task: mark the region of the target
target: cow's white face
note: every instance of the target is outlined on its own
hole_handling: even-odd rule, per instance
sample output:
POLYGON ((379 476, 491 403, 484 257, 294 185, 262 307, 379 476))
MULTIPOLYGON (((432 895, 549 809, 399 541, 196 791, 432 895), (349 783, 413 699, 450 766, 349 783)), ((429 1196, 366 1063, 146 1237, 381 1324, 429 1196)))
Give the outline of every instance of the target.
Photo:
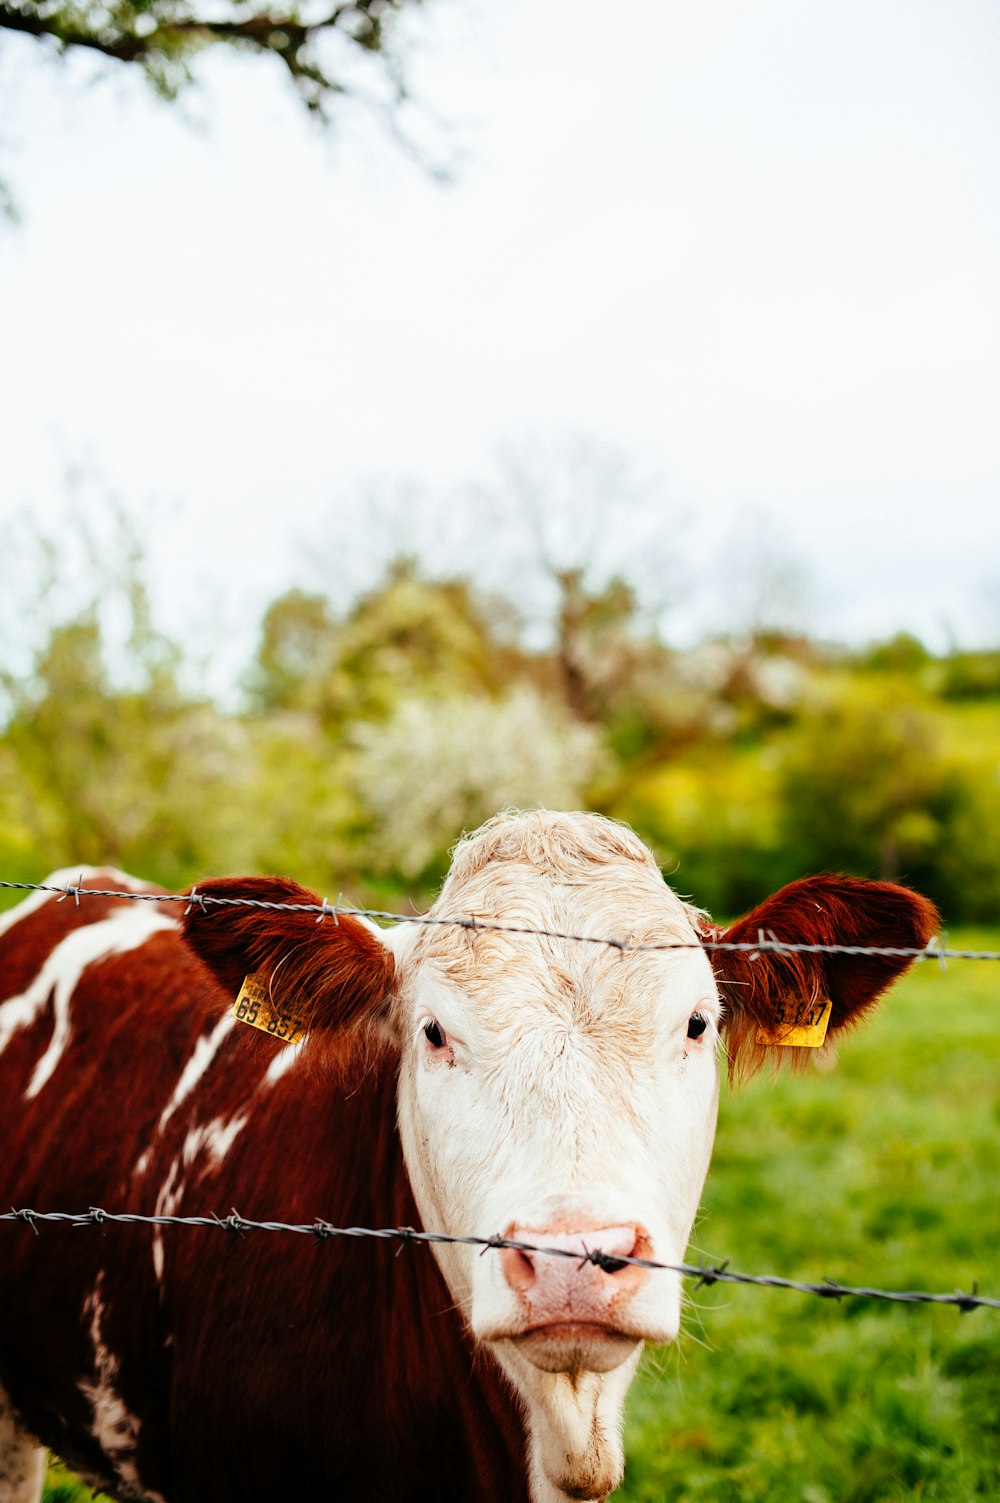
MULTIPOLYGON (((394 1027, 402 1052, 398 1113, 409 1174, 424 1224, 454 1234, 500 1234, 529 1242, 681 1262, 709 1164, 718 1100, 717 1042, 720 1005, 711 967, 701 950, 634 953, 570 941, 460 929, 401 926, 392 936, 397 978, 394 1027)), ((621 1406, 644 1340, 668 1341, 678 1333, 680 1277, 626 1265, 608 1270, 562 1258, 444 1245, 435 1249, 450 1289, 476 1338, 488 1343, 526 1405, 536 1500, 603 1496, 621 1479, 621 1406)), ((570 933, 651 942, 695 940, 691 911, 665 886, 652 857, 632 833, 592 815, 542 815, 494 821, 458 849, 450 876, 433 913, 570 933)))

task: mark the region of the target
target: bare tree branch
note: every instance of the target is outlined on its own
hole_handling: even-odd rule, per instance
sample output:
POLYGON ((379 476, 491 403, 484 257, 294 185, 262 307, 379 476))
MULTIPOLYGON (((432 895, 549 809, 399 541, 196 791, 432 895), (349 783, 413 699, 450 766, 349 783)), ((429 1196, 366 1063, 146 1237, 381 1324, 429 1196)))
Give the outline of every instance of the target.
POLYGON ((18 4, 0 0, 0 30, 17 32, 53 42, 60 50, 88 49, 121 62, 140 65, 160 93, 172 98, 189 78, 188 60, 211 45, 224 44, 279 58, 308 109, 324 117, 333 97, 350 91, 343 81, 333 75, 320 57, 316 44, 323 35, 335 31, 364 52, 382 55, 397 96, 402 96, 402 85, 385 52, 386 25, 406 4, 415 5, 420 0, 343 0, 314 20, 303 19, 298 7, 288 11, 246 8, 237 0, 229 17, 197 12, 182 0, 121 0, 109 6, 35 3, 18 4))

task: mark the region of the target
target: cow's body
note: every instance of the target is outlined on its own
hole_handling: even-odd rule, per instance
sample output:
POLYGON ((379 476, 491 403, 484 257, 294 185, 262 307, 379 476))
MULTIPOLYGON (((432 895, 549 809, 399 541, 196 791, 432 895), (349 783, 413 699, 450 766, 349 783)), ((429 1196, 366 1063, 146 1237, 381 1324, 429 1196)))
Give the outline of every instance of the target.
MULTIPOLYGON (((317 1242, 297 1235, 116 1227, 105 1233, 46 1227, 39 1236, 6 1233, 0 1268, 0 1386, 30 1429, 84 1475, 123 1497, 267 1500, 525 1498, 523 1429, 507 1386, 485 1363, 475 1375, 471 1344, 429 1249, 370 1241, 317 1242)), ((4 1201, 47 1208, 102 1206, 181 1214, 236 1207, 246 1217, 376 1227, 418 1224, 395 1123, 395 1061, 386 1050, 340 1092, 298 1052, 234 1021, 207 973, 180 938, 176 909, 89 898, 79 904, 48 902, 8 931, 3 988, 23 993, 67 936, 121 921, 142 947, 84 969, 72 994, 72 1044, 32 1100, 8 1087, 0 1098, 4 1201)), ((12 1032, 4 1057, 4 1082, 32 1080, 52 1038, 52 1012, 42 1005, 32 1025, 12 1032)), ((92 885, 120 886, 121 874, 92 873, 92 885)))
MULTIPOLYGON (((357 923, 196 907, 185 943, 178 906, 88 897, 77 905, 34 896, 0 923, 0 1117, 0 1197, 5 1205, 186 1214, 238 1211, 247 1218, 374 1227, 415 1225, 476 1234, 527 1232, 557 1243, 591 1236, 609 1251, 679 1260, 697 1203, 714 1133, 717 991, 706 956, 625 956, 598 948, 432 929, 395 938, 395 955, 357 923), (263 963, 275 984, 316 995, 309 1042, 298 1049, 235 1022, 228 1013, 243 973, 263 963), (362 1049, 357 1024, 377 1019, 362 1049), (678 990, 674 1013, 659 997, 678 990)), ((88 1229, 0 1227, 0 1503, 35 1503, 41 1441, 118 1498, 167 1503, 362 1500, 601 1498, 620 1474, 620 1411, 643 1338, 670 1339, 680 1303, 673 1276, 589 1265, 577 1282, 541 1266, 558 1260, 360 1240, 138 1226, 88 1229)), ((523 850, 505 826, 467 853, 449 908, 555 929, 570 923, 634 938, 683 937, 695 920, 613 827, 587 817, 578 865, 568 816, 526 816, 523 850), (538 855, 554 830, 561 856, 538 855)), ((844 938, 922 943, 932 910, 908 894, 889 900, 894 915, 844 938)), ((900 968, 895 962, 840 1007, 845 1022, 900 968)), ((238 890, 275 898, 276 885, 246 883, 238 890)), ((731 1002, 730 1039, 748 1029, 731 1002)), ((734 974, 743 1003, 760 989, 734 974)), ((113 872, 100 882, 148 890, 113 872)))

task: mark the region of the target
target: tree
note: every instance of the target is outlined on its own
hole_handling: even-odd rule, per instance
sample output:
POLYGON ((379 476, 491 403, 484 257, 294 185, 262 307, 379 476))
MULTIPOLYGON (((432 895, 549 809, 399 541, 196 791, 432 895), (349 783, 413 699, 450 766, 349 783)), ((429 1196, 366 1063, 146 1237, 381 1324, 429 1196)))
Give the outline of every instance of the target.
POLYGON ((682 573, 679 545, 684 523, 657 470, 614 443, 573 432, 546 436, 539 433, 500 446, 493 475, 472 489, 479 513, 487 515, 505 540, 505 551, 498 557, 494 546, 482 564, 515 599, 529 621, 549 633, 567 597, 616 595, 615 586, 624 579, 630 591, 629 613, 641 611, 656 623, 677 603, 682 573))
POLYGON ((753 504, 741 508, 736 526, 728 530, 712 566, 711 588, 715 598, 715 617, 728 636, 751 644, 761 639, 801 639, 817 605, 817 587, 806 564, 794 552, 779 521, 764 508, 753 504))
MULTIPOLYGON (((161 97, 172 101, 193 78, 194 62, 204 53, 222 48, 278 61, 308 111, 320 121, 329 123, 342 100, 355 99, 374 109, 391 135, 438 178, 448 174, 444 163, 431 163, 429 153, 412 143, 397 126, 397 112, 407 93, 393 36, 401 11, 412 12, 422 0, 286 0, 151 0, 0 0, 0 33, 20 33, 61 55, 89 52, 140 71, 161 97)), ((17 219, 17 207, 7 184, 0 178, 0 218, 17 219)))
POLYGON ((363 54, 377 58, 398 99, 404 88, 390 42, 393 21, 403 8, 412 9, 420 0, 307 0, 287 5, 234 0, 217 5, 194 0, 13 0, 0 0, 0 29, 29 35, 62 51, 89 50, 141 70, 161 97, 172 98, 191 80, 194 59, 212 47, 226 47, 253 55, 277 58, 308 109, 325 119, 340 96, 358 89, 352 78, 356 60, 363 54))
POLYGON ((659 691, 667 676, 669 655, 659 634, 664 617, 676 604, 680 589, 679 537, 683 524, 659 474, 623 449, 588 435, 568 433, 547 438, 537 433, 499 449, 493 476, 471 488, 475 506, 463 508, 468 516, 490 518, 488 554, 479 541, 478 572, 511 599, 524 621, 524 641, 538 648, 555 670, 550 686, 578 722, 606 725, 612 745, 633 752, 661 739, 659 691))
POLYGON ((351 720, 384 720, 402 696, 412 694, 498 693, 519 664, 518 653, 495 634, 489 603, 480 600, 467 580, 431 578, 412 557, 393 559, 377 586, 359 597, 342 619, 336 620, 326 597, 294 589, 272 603, 265 615, 260 646, 247 681, 252 707, 258 714, 276 710, 306 712, 337 737, 351 720))
POLYGON ((334 669, 336 628, 327 600, 322 596, 293 588, 270 604, 262 622, 260 644, 247 683, 252 705, 258 713, 309 708, 319 686, 334 669))
MULTIPOLYGON (((247 842, 242 785, 248 775, 246 737, 238 724, 223 717, 207 698, 184 687, 180 649, 156 628, 143 576, 141 544, 123 516, 111 509, 109 518, 92 532, 67 525, 59 543, 34 536, 41 572, 35 610, 22 613, 33 622, 32 642, 18 641, 0 628, 0 857, 6 869, 25 870, 36 880, 46 869, 74 863, 123 865, 171 884, 189 880, 225 851, 234 866, 247 842), (86 566, 84 598, 67 584, 77 565, 86 566)), ((30 589, 31 550, 14 548, 21 575, 14 597, 30 589)))
POLYGON ((243 802, 238 793, 246 759, 239 727, 225 722, 209 702, 185 695, 169 665, 152 661, 134 648, 115 674, 108 667, 108 644, 95 610, 80 617, 55 626, 39 651, 29 677, 18 686, 0 743, 5 785, 0 832, 0 852, 18 863, 19 851, 30 852, 35 873, 72 862, 121 864, 171 883, 187 880, 207 863, 208 854, 232 845, 243 802))
POLYGON ((891 686, 857 684, 804 721, 783 759, 780 793, 785 843, 802 870, 847 870, 884 879, 909 881, 940 902, 949 903, 940 881, 940 855, 949 842, 952 822, 964 803, 963 779, 941 747, 940 721, 923 702, 891 686))

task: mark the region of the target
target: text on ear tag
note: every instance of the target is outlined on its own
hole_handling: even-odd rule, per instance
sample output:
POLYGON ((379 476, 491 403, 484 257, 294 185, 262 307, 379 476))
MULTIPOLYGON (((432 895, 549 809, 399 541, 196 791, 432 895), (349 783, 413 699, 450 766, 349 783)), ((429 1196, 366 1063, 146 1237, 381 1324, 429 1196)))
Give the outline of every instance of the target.
POLYGON ((756 1037, 758 1042, 769 1046, 819 1048, 825 1041, 832 1010, 832 1002, 827 999, 820 999, 804 1009, 800 1008, 794 1013, 784 1014, 777 1020, 772 1032, 759 1027, 756 1037))
POLYGON ((301 1019, 285 1012, 280 1012, 270 992, 270 977, 266 971, 258 971, 247 976, 243 982, 232 1009, 233 1017, 284 1042, 297 1044, 304 1038, 306 1030, 301 1019))

